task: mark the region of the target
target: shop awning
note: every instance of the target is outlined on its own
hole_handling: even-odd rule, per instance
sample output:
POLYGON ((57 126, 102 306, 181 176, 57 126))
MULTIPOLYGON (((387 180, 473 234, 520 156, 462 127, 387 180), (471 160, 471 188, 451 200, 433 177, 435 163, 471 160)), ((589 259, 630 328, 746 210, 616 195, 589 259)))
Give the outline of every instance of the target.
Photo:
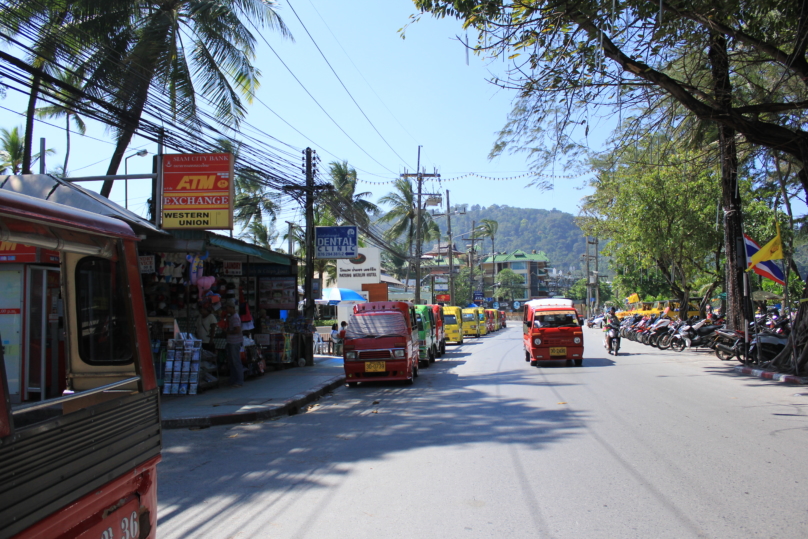
POLYGON ((215 258, 226 260, 239 260, 245 257, 281 265, 291 266, 294 261, 294 257, 272 251, 236 238, 232 238, 203 230, 171 230, 169 237, 151 237, 141 243, 140 248, 145 251, 192 252, 202 252, 207 251, 215 258))

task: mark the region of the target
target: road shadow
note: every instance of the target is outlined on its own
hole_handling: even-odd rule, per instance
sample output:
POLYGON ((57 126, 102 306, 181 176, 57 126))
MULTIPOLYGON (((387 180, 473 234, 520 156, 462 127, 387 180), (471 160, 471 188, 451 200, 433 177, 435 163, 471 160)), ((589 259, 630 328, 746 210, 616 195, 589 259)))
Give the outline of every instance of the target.
MULTIPOLYGON (((490 386, 504 384, 556 387, 560 384, 537 379, 536 370, 526 366, 500 372, 459 375, 452 370, 464 360, 438 360, 413 385, 372 383, 337 391, 312 405, 309 412, 275 421, 229 427, 216 427, 199 431, 179 430, 164 431, 164 456, 159 468, 159 525, 162 536, 204 537, 212 534, 216 515, 236 513, 241 506, 260 505, 262 518, 268 520, 283 509, 283 496, 295 491, 310 489, 330 489, 345 475, 352 473, 358 463, 383 460, 394 454, 430 447, 465 447, 497 441, 504 444, 518 444, 528 449, 539 450, 580 434, 586 425, 588 414, 562 406, 540 407, 534 399, 496 396, 490 386), (440 383, 439 392, 429 386, 440 383), (433 371, 441 376, 429 376, 433 371)), ((234 536, 254 523, 236 523, 229 533, 234 536)))

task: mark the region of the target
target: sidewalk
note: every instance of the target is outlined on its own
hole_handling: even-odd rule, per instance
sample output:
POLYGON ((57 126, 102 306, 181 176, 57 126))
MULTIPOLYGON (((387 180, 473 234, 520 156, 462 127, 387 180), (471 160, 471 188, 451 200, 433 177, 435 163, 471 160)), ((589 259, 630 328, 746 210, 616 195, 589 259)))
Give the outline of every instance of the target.
POLYGON ((195 395, 161 395, 161 425, 165 429, 212 426, 261 420, 296 413, 304 405, 314 401, 324 394, 343 384, 345 380, 342 357, 315 355, 313 367, 295 367, 266 373, 258 377, 246 380, 242 388, 223 386, 195 395))

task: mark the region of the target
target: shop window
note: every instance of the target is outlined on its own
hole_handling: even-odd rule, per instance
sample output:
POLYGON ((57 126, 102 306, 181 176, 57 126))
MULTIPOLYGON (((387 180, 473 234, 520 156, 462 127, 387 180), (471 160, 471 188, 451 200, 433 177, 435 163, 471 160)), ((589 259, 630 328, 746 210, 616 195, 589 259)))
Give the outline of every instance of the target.
POLYGON ((91 365, 119 365, 128 364, 133 361, 133 341, 131 332, 134 325, 128 311, 127 289, 123 264, 98 257, 88 257, 82 259, 76 266, 76 282, 77 314, 79 338, 79 355, 84 362, 91 365))

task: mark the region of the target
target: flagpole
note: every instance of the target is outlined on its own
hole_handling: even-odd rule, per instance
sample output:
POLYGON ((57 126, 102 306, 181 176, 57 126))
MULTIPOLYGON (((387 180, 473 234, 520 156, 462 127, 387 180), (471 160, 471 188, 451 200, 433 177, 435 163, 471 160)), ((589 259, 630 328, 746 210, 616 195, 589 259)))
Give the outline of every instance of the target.
MULTIPOLYGON (((743 287, 744 293, 742 309, 744 316, 744 363, 745 365, 749 363, 749 322, 746 317, 748 309, 749 295, 749 286, 748 271, 743 271, 743 287)), ((747 252, 744 222, 742 218, 740 221, 742 235, 744 259, 748 267, 749 259, 747 252)), ((752 316, 755 321, 756 321, 753 311, 752 316)))

